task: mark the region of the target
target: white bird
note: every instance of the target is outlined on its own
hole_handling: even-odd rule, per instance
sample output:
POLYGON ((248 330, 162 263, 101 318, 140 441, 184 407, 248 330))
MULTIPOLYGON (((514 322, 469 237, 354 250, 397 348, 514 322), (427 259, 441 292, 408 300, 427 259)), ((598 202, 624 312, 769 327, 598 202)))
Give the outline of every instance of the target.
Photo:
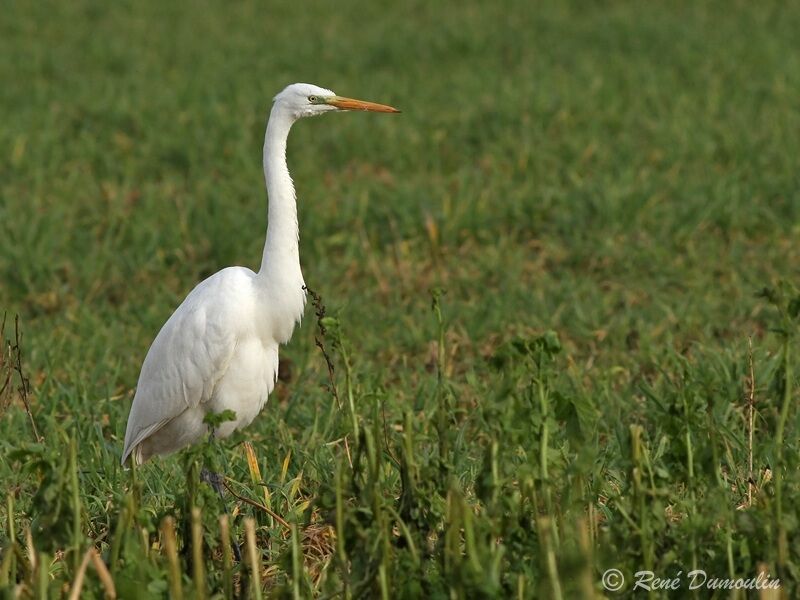
POLYGON ((268 225, 260 270, 256 273, 244 267, 228 267, 211 276, 196 286, 166 322, 151 345, 143 363, 127 424, 122 463, 130 456, 139 465, 153 456, 169 454, 201 439, 210 430, 203 418, 210 412, 234 411, 236 417, 219 425, 214 431, 214 436, 222 438, 251 423, 264 405, 277 380, 279 345, 288 342, 304 310, 305 292, 299 257, 299 237, 295 191, 286 162, 287 139, 291 126, 298 119, 335 111, 359 110, 392 113, 400 111, 389 106, 337 96, 332 91, 310 84, 297 83, 288 86, 276 96, 268 120, 263 151, 263 164, 268 196, 268 225))

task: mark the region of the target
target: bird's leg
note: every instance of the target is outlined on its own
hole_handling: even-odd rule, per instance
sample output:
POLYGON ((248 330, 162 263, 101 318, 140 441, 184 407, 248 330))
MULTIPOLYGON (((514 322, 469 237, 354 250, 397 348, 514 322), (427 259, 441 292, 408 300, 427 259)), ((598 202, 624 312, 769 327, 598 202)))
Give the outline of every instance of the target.
MULTIPOLYGON (((200 480, 210 485, 218 494, 223 510, 226 515, 230 516, 223 491, 225 478, 222 474, 211 471, 203 466, 200 473, 200 480)), ((238 544, 231 540, 231 544, 234 556, 237 562, 241 562, 241 554, 238 544)))
MULTIPOLYGON (((223 464, 225 462, 224 455, 218 443, 216 432, 216 428, 223 422, 235 419, 235 412, 229 409, 218 413, 207 413, 204 418, 204 422, 208 427, 208 441, 209 445, 222 460, 223 464)), ((216 491, 226 515, 230 516, 224 495, 223 488, 226 487, 224 475, 207 468, 203 467, 200 473, 200 480, 207 483, 216 491)), ((233 552, 237 561, 241 562, 241 554, 238 545, 232 542, 233 552)), ((210 461, 216 465, 217 460, 210 461)), ((208 462, 208 455, 206 455, 206 462, 208 462)))
POLYGON ((228 513, 223 492, 223 485, 225 478, 222 474, 211 471, 203 466, 200 473, 200 480, 209 484, 216 491, 223 503, 226 514, 228 513))

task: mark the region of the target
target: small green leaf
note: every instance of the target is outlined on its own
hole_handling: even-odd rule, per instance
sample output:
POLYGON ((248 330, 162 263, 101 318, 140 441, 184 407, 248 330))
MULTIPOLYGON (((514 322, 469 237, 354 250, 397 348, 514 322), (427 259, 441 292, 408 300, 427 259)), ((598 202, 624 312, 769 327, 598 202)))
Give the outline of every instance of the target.
POLYGON ((236 412, 230 409, 227 409, 218 413, 208 412, 204 417, 203 422, 213 428, 219 427, 222 423, 236 420, 236 412))

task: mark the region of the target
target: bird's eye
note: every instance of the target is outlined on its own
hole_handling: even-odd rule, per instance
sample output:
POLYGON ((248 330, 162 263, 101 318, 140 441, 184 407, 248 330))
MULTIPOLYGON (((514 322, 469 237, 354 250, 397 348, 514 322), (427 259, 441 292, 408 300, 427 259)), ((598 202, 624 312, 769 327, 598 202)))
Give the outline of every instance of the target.
POLYGON ((312 103, 317 103, 319 99, 318 96, 312 95, 308 97, 309 102, 312 103))

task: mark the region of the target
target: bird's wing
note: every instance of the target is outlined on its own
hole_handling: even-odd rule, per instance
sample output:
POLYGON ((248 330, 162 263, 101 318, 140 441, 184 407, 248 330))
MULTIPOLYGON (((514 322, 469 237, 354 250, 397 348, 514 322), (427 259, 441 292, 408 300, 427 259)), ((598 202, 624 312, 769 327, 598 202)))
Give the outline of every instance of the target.
POLYGON ((201 283, 194 289, 167 321, 151 345, 143 364, 127 425, 122 463, 139 444, 185 410, 210 400, 217 384, 225 373, 236 348, 237 340, 235 323, 237 302, 236 294, 239 287, 224 281, 223 271, 201 283))

